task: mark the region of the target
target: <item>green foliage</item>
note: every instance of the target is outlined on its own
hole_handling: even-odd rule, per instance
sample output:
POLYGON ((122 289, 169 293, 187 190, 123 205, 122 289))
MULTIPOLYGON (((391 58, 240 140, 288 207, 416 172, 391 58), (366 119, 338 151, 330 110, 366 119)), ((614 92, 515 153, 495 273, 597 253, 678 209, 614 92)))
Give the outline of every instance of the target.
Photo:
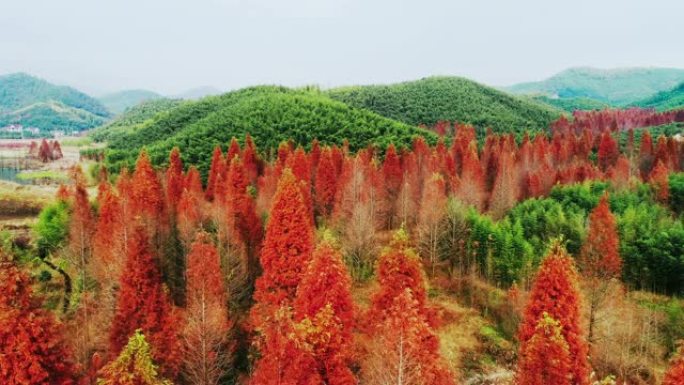
POLYGON ((543 95, 533 96, 532 99, 538 102, 543 103, 570 113, 576 110, 603 110, 611 107, 611 105, 607 103, 593 99, 585 97, 559 98, 553 98, 543 95))
POLYGON ((38 220, 34 227, 34 230, 36 234, 38 251, 42 257, 47 255, 54 251, 63 247, 67 239, 69 222, 69 209, 67 203, 59 201, 44 208, 39 215, 38 220))
POLYGON ((663 68, 637 68, 608 70, 589 68, 571 68, 540 82, 521 83, 507 88, 509 91, 520 94, 545 94, 551 96, 557 96, 561 98, 589 98, 608 103, 615 106, 631 103, 650 96, 659 91, 667 90, 684 81, 684 70, 663 68))
POLYGON ((175 99, 157 99, 143 102, 135 106, 128 109, 123 113, 117 116, 110 122, 93 130, 89 135, 96 141, 107 141, 113 136, 133 132, 141 127, 144 123, 149 121, 156 115, 172 109, 181 105, 183 101, 175 99))
POLYGON ((669 176, 669 195, 670 193, 669 201, 671 209, 677 213, 677 214, 681 214, 684 209, 684 173, 674 173, 669 176))
POLYGON ((658 92, 657 94, 631 104, 634 106, 645 108, 654 108, 657 110, 669 110, 684 107, 684 82, 669 90, 658 92))
POLYGON ((19 73, 0 76, 0 126, 13 123, 36 127, 46 131, 55 129, 68 130, 80 130, 100 125, 109 117, 109 113, 103 105, 95 99, 70 87, 57 86, 40 79, 25 74, 19 73))
POLYGON ((106 160, 111 169, 117 170, 123 165, 132 166, 141 148, 145 145, 154 164, 165 164, 169 152, 175 145, 180 148, 184 163, 196 165, 205 176, 208 170, 213 147, 219 145, 226 146, 233 136, 242 140, 248 132, 262 150, 275 149, 281 141, 292 140, 297 144, 308 145, 314 138, 326 144, 341 144, 347 138, 351 151, 357 150, 370 144, 383 148, 392 143, 401 146, 408 146, 414 137, 421 135, 434 143, 436 139, 435 135, 426 131, 387 119, 368 111, 352 108, 342 103, 330 99, 316 91, 298 90, 272 86, 260 86, 241 90, 214 97, 208 97, 196 102, 187 102, 164 113, 158 114, 134 129, 122 129, 110 134, 106 160))
POLYGON ((453 77, 431 77, 416 81, 387 85, 362 86, 333 89, 327 92, 329 96, 354 107, 367 109, 389 118, 413 125, 423 124, 431 126, 440 121, 447 121, 469 123, 481 129, 490 128, 496 132, 522 132, 526 130, 538 131, 546 129, 551 122, 560 116, 560 111, 535 101, 515 97, 494 89, 463 78, 453 77))
POLYGON ((116 359, 100 370, 103 376, 97 380, 97 385, 124 385, 128 384, 149 385, 171 385, 170 381, 159 378, 157 367, 153 361, 150 346, 139 328, 129 339, 127 344, 123 350, 116 359))
POLYGON ((125 90, 100 97, 99 100, 109 111, 115 114, 120 114, 130 108, 138 105, 143 102, 162 98, 162 96, 154 92, 146 90, 125 90))

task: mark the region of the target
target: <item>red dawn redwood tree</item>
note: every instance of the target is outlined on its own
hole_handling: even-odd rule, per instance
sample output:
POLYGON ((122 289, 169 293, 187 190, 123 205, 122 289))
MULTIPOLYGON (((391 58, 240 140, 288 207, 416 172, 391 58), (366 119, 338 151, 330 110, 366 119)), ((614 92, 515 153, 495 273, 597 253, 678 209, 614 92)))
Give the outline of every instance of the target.
POLYGON ((615 164, 619 155, 619 151, 617 143, 609 131, 606 130, 601 136, 599 144, 597 156, 598 158, 598 164, 601 171, 605 172, 615 164))
POLYGON ((424 257, 427 257, 430 262, 431 276, 435 275, 436 266, 440 258, 439 248, 441 236, 445 229, 445 221, 447 206, 446 186, 442 177, 438 174, 433 174, 433 176, 428 180, 423 192, 418 215, 417 231, 421 251, 424 257))
POLYGON ((116 310, 109 337, 111 354, 118 355, 122 350, 130 337, 138 328, 147 335, 152 346, 152 354, 155 361, 159 363, 161 371, 164 375, 173 378, 178 374, 182 358, 178 328, 178 319, 176 312, 171 303, 167 292, 163 286, 161 274, 156 261, 150 250, 149 240, 144 229, 136 227, 129 242, 125 267, 121 278, 116 310))
POLYGON ((639 168, 643 179, 647 179, 653 167, 653 160, 654 156, 653 143, 652 136, 648 130, 644 130, 641 137, 639 156, 639 168))
POLYGON ((684 384, 684 343, 680 342, 680 346, 675 356, 671 362, 670 367, 666 373, 662 385, 679 385, 684 384))
POLYGON ((213 201, 215 196, 215 186, 216 180, 221 171, 221 163, 224 162, 221 148, 217 145, 214 149, 210 166, 205 193, 205 198, 209 201, 213 201))
POLYGON ((588 385, 590 368, 587 359, 588 348, 584 338, 584 334, 581 325, 580 303, 581 299, 577 286, 577 273, 575 269, 573 259, 567 255, 560 245, 555 244, 541 264, 530 293, 518 335, 521 351, 527 351, 527 347, 535 333, 539 320, 545 312, 551 317, 559 322, 562 328, 562 335, 568 343, 572 370, 570 385, 588 385))
POLYGON ((70 359, 70 353, 63 338, 63 329, 51 313, 43 308, 42 301, 34 296, 30 278, 0 252, 0 383, 10 385, 43 384, 72 385, 75 371, 70 359))
POLYGON ((314 184, 315 190, 315 194, 316 212, 322 217, 326 218, 331 214, 335 199, 337 187, 337 181, 338 177, 330 148, 327 147, 322 150, 316 171, 314 184))
POLYGON ((398 196, 402 181, 403 173, 400 159, 393 144, 390 144, 386 151, 384 161, 382 165, 382 172, 385 192, 385 196, 387 199, 387 207, 388 211, 387 216, 387 220, 388 228, 392 229, 395 225, 393 218, 394 214, 392 209, 398 196))
POLYGON ((536 325, 534 333, 519 354, 515 384, 520 385, 571 385, 571 361, 568 344, 563 336, 561 324, 544 312, 536 325))
POLYGON ((192 245, 188 255, 185 326, 183 332, 184 348, 183 352, 184 360, 184 375, 191 383, 201 385, 216 385, 229 368, 232 347, 229 341, 229 334, 231 327, 226 306, 226 290, 223 280, 218 252, 205 235, 200 233, 192 245))
POLYGON ((368 354, 363 360, 361 373, 364 383, 386 385, 456 385, 453 374, 448 370, 439 352, 439 340, 421 313, 421 307, 410 289, 406 288, 393 299, 389 307, 385 309, 386 315, 381 322, 371 325, 373 333, 373 338, 368 349, 368 354))
POLYGON ((272 305, 291 304, 304 271, 310 259, 314 246, 314 235, 308 208, 304 204, 299 183, 290 169, 285 169, 279 181, 277 190, 274 197, 269 219, 267 224, 265 237, 261 251, 260 262, 263 271, 261 276, 257 279, 254 300, 263 305, 272 305))
POLYGON ((135 170, 132 176, 130 189, 131 197, 131 204, 132 212, 136 215, 140 215, 144 220, 149 231, 153 234, 162 228, 164 208, 164 194, 161 184, 145 150, 142 150, 137 160, 135 170))
POLYGON ((659 161, 655 167, 654 167, 649 176, 649 180, 652 186, 655 196, 656 200, 661 203, 666 204, 669 199, 669 187, 668 170, 662 161, 659 161))
POLYGON ((353 339, 352 332, 354 321, 354 306, 351 295, 351 278, 343 261, 340 252, 333 246, 330 235, 326 233, 324 240, 318 245, 299 285, 294 303, 295 318, 303 319, 312 326, 314 331, 309 337, 310 343, 317 366, 317 370, 326 384, 334 385, 357 384, 350 368, 353 339))
POLYGON ((143 335, 140 330, 136 330, 134 334, 130 337, 125 347, 116 359, 105 366, 100 371, 100 377, 97 382, 98 385, 172 385, 170 381, 161 379, 158 372, 157 367, 153 361, 150 346, 143 335))
POLYGON ((188 189, 184 189, 176 209, 176 222, 180 240, 187 246, 190 245, 197 231, 201 226, 202 217, 201 204, 201 196, 193 193, 188 189))

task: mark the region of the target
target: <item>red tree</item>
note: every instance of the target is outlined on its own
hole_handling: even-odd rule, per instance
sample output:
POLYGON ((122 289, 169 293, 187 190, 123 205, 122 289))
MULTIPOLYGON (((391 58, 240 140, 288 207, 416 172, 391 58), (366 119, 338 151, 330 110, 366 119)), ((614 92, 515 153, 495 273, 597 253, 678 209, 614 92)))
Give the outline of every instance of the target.
POLYGON ((414 297, 411 289, 407 288, 392 299, 389 307, 385 309, 386 317, 381 322, 372 325, 374 339, 370 344, 368 356, 364 358, 362 372, 364 383, 375 384, 432 385, 451 385, 456 383, 453 375, 445 365, 439 351, 439 340, 421 313, 421 305, 414 297))
POLYGON ((330 148, 326 147, 322 151, 316 172, 315 181, 315 196, 316 210, 318 214, 326 218, 331 214, 335 198, 337 187, 337 181, 338 177, 330 148))
POLYGON ((218 253, 213 245, 208 242, 208 238, 201 233, 192 245, 188 255, 187 280, 187 292, 185 326, 183 331, 184 343, 184 374, 193 384, 216 385, 229 367, 231 347, 228 338, 231 325, 226 307, 226 290, 223 280, 218 253))
POLYGON ((560 322, 563 336, 568 343, 572 370, 571 385, 587 385, 589 378, 589 367, 587 359, 587 347, 581 325, 580 302, 580 294, 577 287, 577 274, 575 270, 573 261, 559 245, 554 245, 549 255, 543 260, 530 293, 518 336, 521 351, 526 351, 531 339, 534 335, 540 319, 545 312, 554 319, 560 322))
POLYGON ((69 358, 70 354, 63 339, 64 332, 51 313, 43 308, 42 301, 34 297, 30 279, 26 274, 20 271, 14 263, 6 259, 0 252, 0 320, 0 379, 0 383, 10 385, 43 384, 68 385, 74 384, 74 368, 69 358))
POLYGON ((568 344, 563 336, 561 324, 544 312, 538 322, 533 334, 519 354, 516 382, 517 385, 570 385, 572 376, 571 371, 571 360, 568 344))
POLYGON ((293 174, 289 169, 285 169, 281 177, 274 197, 269 220, 266 226, 266 233, 261 252, 260 261, 263 271, 262 275, 257 279, 254 297, 257 302, 264 304, 279 305, 283 303, 288 304, 293 300, 304 270, 309 262, 313 248, 313 231, 308 209, 305 205, 301 193, 300 185, 293 174))
POLYGON ((604 172, 616 164, 619 153, 618 147, 617 143, 609 131, 605 131, 601 136, 597 155, 599 168, 604 172))
POLYGON ((421 253, 429 259, 432 277, 434 276, 436 267, 439 260, 439 249, 441 236, 445 227, 445 219, 447 207, 447 200, 445 184, 443 178, 438 174, 434 174, 428 181, 423 191, 418 217, 417 230, 421 253))
POLYGON ((215 191, 215 186, 217 178, 221 172, 221 165, 224 161, 222 152, 220 146, 217 145, 214 149, 210 166, 205 193, 205 198, 210 201, 214 201, 215 191))
POLYGON ((141 329, 148 337, 153 347, 152 351, 155 361, 159 363, 162 373, 166 376, 173 378, 178 374, 182 357, 181 352, 179 334, 177 330, 178 317, 170 302, 168 295, 162 284, 161 274, 158 267, 157 262, 150 251, 149 241, 145 231, 137 226, 130 240, 124 272, 121 276, 120 288, 115 315, 110 332, 110 354, 118 355, 137 329, 141 329))
POLYGON ((158 230, 162 225, 162 217, 164 210, 164 197, 163 190, 155 171, 145 150, 143 150, 139 155, 131 181, 131 208, 133 213, 142 217, 148 226, 148 230, 158 230))
POLYGON ((684 343, 680 342, 680 346, 675 356, 671 362, 670 367, 667 372, 663 381, 663 385, 679 385, 684 384, 684 343))
POLYGON ((662 161, 659 161, 655 167, 654 167, 649 176, 649 180, 651 184, 654 191, 656 200, 664 204, 668 203, 669 197, 669 182, 668 175, 669 173, 667 168, 662 161))
POLYGON ((588 219, 589 223, 587 233, 587 238, 582 248, 580 259, 580 267, 584 276, 595 277, 602 279, 620 278, 622 263, 619 253, 619 241, 616 222, 615 218, 610 210, 607 194, 604 194, 598 204, 590 214, 588 219))
POLYGON ((351 362, 352 336, 352 329, 354 321, 354 307, 351 295, 351 279, 340 253, 334 247, 331 240, 326 237, 313 253, 313 258, 306 271, 298 287, 294 307, 296 318, 308 321, 316 332, 310 333, 309 340, 317 365, 317 370, 326 384, 336 385, 357 384, 349 366, 351 362))

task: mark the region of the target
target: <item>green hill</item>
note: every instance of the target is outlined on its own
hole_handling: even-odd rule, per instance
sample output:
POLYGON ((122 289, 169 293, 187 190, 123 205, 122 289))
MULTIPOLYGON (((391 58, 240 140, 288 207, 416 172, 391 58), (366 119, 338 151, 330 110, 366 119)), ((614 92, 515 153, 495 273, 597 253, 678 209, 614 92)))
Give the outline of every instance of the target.
POLYGON ((36 103, 4 114, 0 114, 0 126, 4 126, 10 124, 21 124, 27 127, 37 127, 45 130, 58 129, 68 131, 79 131, 98 126, 106 122, 106 118, 94 114, 88 111, 67 106, 59 102, 53 101, 36 103))
POLYGON ((684 70, 680 69, 660 68, 635 68, 617 69, 571 68, 542 81, 517 84, 507 88, 508 91, 519 94, 543 94, 565 98, 585 97, 605 102, 617 106, 628 104, 649 97, 658 92, 667 90, 684 81, 684 70))
POLYGON ((543 95, 529 97, 533 100, 571 113, 576 110, 600 110, 610 108, 610 104, 593 99, 584 97, 562 98, 554 98, 543 95))
POLYGON ((134 107, 130 107, 110 121, 103 125, 91 131, 90 135, 97 141, 108 141, 112 135, 121 135, 125 132, 132 132, 139 128, 158 114, 172 109, 184 103, 182 100, 162 98, 144 101, 134 107))
POLYGON ((115 114, 119 114, 123 112, 127 109, 149 100, 160 99, 162 96, 154 92, 146 90, 125 90, 100 97, 99 100, 109 111, 115 114))
POLYGON ((21 73, 0 76, 0 122, 16 123, 39 128, 44 131, 57 130, 80 130, 96 126, 100 124, 110 116, 109 112, 99 101, 70 87, 54 85, 44 80, 21 73))
POLYGON ((546 129, 551 121, 559 117, 560 111, 546 105, 516 97, 467 79, 456 77, 428 77, 420 80, 388 85, 356 86, 333 89, 326 92, 332 98, 358 108, 365 108, 386 117, 414 125, 424 124, 430 126, 445 120, 456 122, 469 123, 481 128, 490 127, 496 132, 522 131, 526 129, 537 130, 546 129))
POLYGON ((146 146, 154 163, 161 164, 165 162, 171 149, 175 146, 180 147, 184 161, 198 165, 202 173, 208 170, 212 149, 217 144, 226 145, 233 136, 242 139, 249 132, 263 152, 276 148, 281 141, 292 139, 295 143, 307 145, 315 138, 324 143, 341 143, 347 138, 353 151, 373 143, 382 148, 390 143, 408 145, 414 136, 422 135, 434 142, 435 135, 427 131, 382 117, 369 111, 353 108, 334 100, 315 90, 295 90, 272 85, 248 88, 218 96, 212 96, 193 102, 187 101, 167 111, 159 113, 145 122, 131 126, 121 126, 110 129, 108 137, 107 163, 115 170, 124 165, 132 165, 140 149, 146 146))
POLYGON ((680 108, 684 108, 684 82, 674 88, 669 90, 660 92, 648 98, 633 103, 633 106, 648 108, 654 108, 658 110, 667 110, 680 108))

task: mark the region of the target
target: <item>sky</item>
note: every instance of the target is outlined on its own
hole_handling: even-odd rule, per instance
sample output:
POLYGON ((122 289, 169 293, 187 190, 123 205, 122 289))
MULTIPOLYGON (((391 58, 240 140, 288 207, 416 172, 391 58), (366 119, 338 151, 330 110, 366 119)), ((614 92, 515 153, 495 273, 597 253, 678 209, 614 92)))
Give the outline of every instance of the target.
POLYGON ((225 91, 258 84, 280 84, 291 86, 317 84, 323 87, 356 84, 388 83, 436 75, 458 75, 496 86, 543 79, 574 65, 606 68, 639 66, 684 68, 684 31, 681 27, 684 5, 681 0, 414 0, 0 0, 0 73, 26 72, 56 83, 69 85, 96 95, 127 89, 150 89, 170 96, 196 87, 209 86, 225 91))

